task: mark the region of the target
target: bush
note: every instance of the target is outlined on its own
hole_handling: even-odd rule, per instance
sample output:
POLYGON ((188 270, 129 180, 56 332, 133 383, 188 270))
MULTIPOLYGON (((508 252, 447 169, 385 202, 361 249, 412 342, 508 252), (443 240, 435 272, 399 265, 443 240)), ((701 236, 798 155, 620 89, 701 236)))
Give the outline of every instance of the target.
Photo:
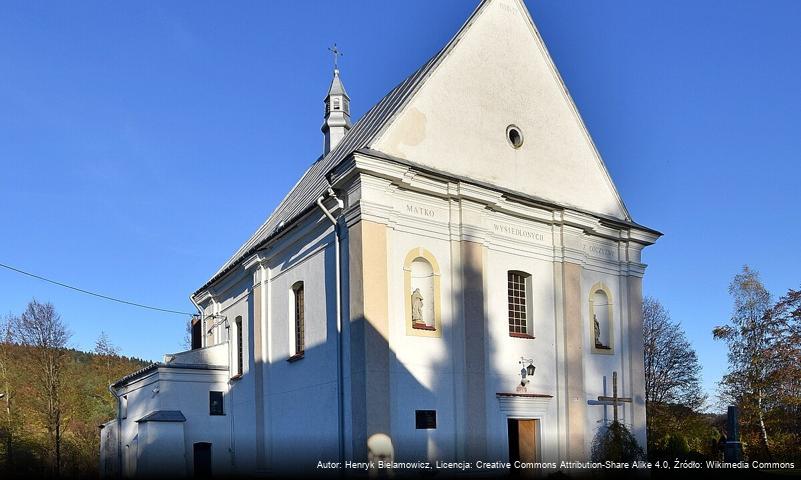
POLYGON ((614 421, 610 425, 601 427, 598 431, 593 441, 592 448, 592 460, 600 462, 609 460, 617 462, 631 462, 645 459, 644 452, 628 429, 621 422, 614 421))

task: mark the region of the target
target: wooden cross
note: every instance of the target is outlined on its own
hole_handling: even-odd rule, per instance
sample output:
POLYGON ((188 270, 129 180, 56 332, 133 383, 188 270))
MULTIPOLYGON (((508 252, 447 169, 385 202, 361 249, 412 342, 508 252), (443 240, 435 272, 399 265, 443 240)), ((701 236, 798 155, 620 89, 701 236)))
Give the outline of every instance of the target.
POLYGON ((338 48, 336 44, 334 42, 333 46, 328 48, 328 50, 332 52, 334 60, 334 70, 338 69, 338 57, 345 55, 338 48))
POLYGON ((612 387, 613 393, 611 397, 604 395, 598 397, 598 402, 593 404, 602 405, 613 405, 613 421, 618 422, 618 405, 624 403, 631 403, 632 399, 629 397, 618 397, 617 392, 617 373, 615 370, 612 377, 612 387))

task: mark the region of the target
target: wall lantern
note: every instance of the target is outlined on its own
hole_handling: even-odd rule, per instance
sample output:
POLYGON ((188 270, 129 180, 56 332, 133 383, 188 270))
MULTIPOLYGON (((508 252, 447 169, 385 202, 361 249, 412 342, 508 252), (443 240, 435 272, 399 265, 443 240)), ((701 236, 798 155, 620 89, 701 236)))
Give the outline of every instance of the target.
POLYGON ((520 370, 521 380, 521 386, 526 387, 524 386, 531 381, 526 378, 534 375, 536 368, 533 364, 533 359, 528 359, 522 356, 518 364, 523 365, 529 364, 520 370))

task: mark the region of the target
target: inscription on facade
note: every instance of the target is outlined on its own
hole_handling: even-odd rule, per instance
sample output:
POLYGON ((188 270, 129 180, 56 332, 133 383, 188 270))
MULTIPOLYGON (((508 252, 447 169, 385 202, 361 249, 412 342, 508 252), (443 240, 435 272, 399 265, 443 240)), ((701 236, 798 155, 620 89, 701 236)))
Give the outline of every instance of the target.
POLYGON ((514 236, 519 238, 541 242, 545 241, 545 237, 544 234, 513 225, 496 223, 493 223, 494 232, 510 236, 514 236))
POLYGON ((406 204, 406 213, 415 216, 425 218, 434 218, 436 214, 434 209, 429 208, 411 204, 406 204))
POLYGON ((608 247, 595 245, 591 244, 585 244, 585 251, 589 254, 593 256, 607 258, 612 259, 615 255, 613 249, 608 247))

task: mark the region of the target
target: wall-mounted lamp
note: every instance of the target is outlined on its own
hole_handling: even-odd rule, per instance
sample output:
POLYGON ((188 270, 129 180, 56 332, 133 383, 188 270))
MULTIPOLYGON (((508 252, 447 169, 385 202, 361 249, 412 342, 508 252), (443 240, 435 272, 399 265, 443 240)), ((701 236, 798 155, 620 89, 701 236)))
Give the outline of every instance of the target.
POLYGON ((518 364, 522 365, 529 364, 525 367, 520 370, 521 378, 521 385, 524 386, 531 381, 526 378, 534 375, 536 368, 533 364, 533 359, 529 359, 522 356, 518 364))

